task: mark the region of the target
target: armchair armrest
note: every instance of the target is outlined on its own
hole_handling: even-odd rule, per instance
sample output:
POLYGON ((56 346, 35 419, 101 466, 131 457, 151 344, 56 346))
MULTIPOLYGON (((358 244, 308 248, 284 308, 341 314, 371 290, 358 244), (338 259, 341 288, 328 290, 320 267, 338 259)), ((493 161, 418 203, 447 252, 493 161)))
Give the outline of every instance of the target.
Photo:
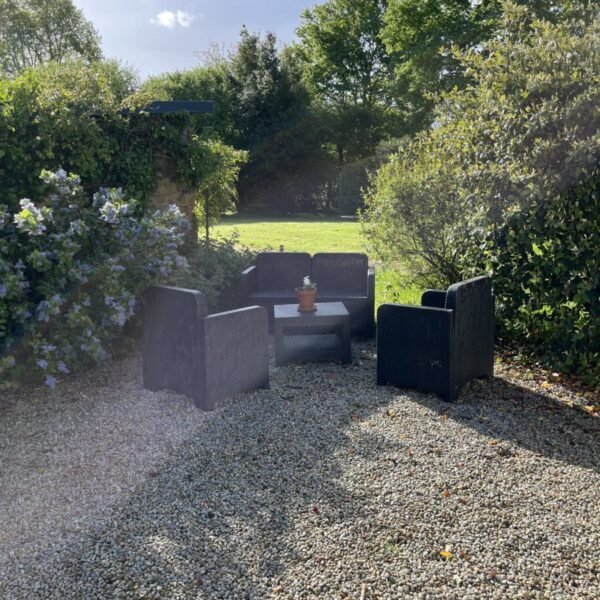
POLYGON ((443 308, 389 304, 383 304, 378 308, 377 331, 377 381, 380 386, 388 383, 448 395, 453 387, 454 372, 452 351, 454 311, 443 308))
POLYGON ((239 392, 267 386, 269 382, 268 361, 268 316, 265 307, 253 306, 210 315, 205 319, 206 377, 207 385, 207 403, 212 407, 215 402, 239 392))
POLYGON ((254 264, 246 269, 241 273, 241 291, 242 297, 244 302, 246 302, 249 295, 256 291, 257 281, 257 269, 254 264))
POLYGON ((367 291, 367 308, 369 322, 366 333, 370 338, 375 332, 375 267, 371 265, 368 266, 367 291))
POLYGON ((421 305, 423 306, 443 308, 445 307, 446 299, 446 291, 438 290, 434 290, 430 289, 425 291, 422 295, 421 300, 421 305))
POLYGON ((367 296, 370 298, 374 298, 375 292, 375 267, 370 265, 368 268, 367 292, 367 296))

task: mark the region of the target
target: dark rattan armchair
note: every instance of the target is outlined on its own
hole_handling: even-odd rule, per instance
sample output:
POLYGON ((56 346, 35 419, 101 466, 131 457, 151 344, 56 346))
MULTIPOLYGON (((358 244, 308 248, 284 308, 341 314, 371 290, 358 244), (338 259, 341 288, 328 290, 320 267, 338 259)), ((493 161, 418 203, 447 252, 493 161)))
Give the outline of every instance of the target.
POLYGON ((256 306, 220 313, 208 315, 204 296, 199 291, 163 286, 152 286, 147 289, 144 322, 143 353, 143 380, 145 388, 152 390, 169 388, 189 396, 200 409, 211 410, 217 402, 236 393, 269 386, 268 357, 268 318, 265 308, 256 306))
POLYGON ((256 264, 246 269, 242 274, 242 295, 246 304, 257 304, 267 308, 272 325, 273 305, 296 303, 295 288, 301 286, 303 277, 308 275, 318 285, 317 302, 343 302, 350 314, 352 334, 370 337, 374 334, 374 299, 375 275, 373 267, 369 267, 367 255, 357 253, 317 253, 311 258, 310 254, 299 252, 268 252, 257 255, 256 264))
POLYGON ((478 277, 451 286, 447 291, 427 290, 422 297, 422 306, 383 304, 378 308, 377 331, 377 382, 380 386, 390 384, 439 394, 451 402, 457 398, 462 388, 470 379, 493 375, 494 317, 494 301, 490 277, 478 277))

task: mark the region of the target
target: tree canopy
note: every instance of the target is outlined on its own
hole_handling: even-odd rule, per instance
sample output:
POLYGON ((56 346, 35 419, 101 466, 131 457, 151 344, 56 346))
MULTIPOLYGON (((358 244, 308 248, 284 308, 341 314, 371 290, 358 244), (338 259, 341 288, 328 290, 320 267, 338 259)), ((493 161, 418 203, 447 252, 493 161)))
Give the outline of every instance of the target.
POLYGON ((389 55, 382 36, 382 31, 387 0, 330 0, 303 12, 301 26, 297 29, 300 40, 299 54, 302 59, 305 77, 310 89, 327 113, 331 123, 330 131, 337 150, 340 165, 349 158, 360 158, 372 154, 378 141, 386 135, 393 135, 398 130, 399 116, 396 109, 393 73, 389 55))
POLYGON ((27 68, 36 66, 49 61, 61 63, 68 59, 77 58, 92 61, 101 59, 100 39, 91 22, 85 19, 82 12, 74 6, 72 0, 0 0, 0 70, 9 75, 13 75, 27 68))

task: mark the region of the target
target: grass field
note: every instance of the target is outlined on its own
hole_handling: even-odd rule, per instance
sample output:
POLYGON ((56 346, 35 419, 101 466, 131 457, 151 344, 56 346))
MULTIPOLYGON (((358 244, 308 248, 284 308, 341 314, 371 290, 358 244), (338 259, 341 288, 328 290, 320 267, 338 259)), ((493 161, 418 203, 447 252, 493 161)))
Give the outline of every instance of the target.
MULTIPOLYGON (((281 246, 287 251, 305 251, 311 253, 331 251, 346 252, 368 252, 367 245, 361 234, 359 223, 353 220, 337 218, 326 218, 309 215, 296 217, 272 217, 234 215, 224 217, 220 224, 212 229, 212 236, 229 238, 236 230, 239 235, 239 243, 260 250, 268 249, 279 250, 281 246)), ((420 296, 420 290, 407 284, 407 277, 401 273, 401 266, 398 271, 383 268, 376 264, 376 305, 387 302, 417 303, 420 296)))

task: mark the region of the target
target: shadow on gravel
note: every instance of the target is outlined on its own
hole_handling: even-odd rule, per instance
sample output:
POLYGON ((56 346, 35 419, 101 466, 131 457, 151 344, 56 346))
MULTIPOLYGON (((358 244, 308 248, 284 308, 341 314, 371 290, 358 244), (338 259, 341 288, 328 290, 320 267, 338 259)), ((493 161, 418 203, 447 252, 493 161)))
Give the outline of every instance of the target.
POLYGON ((473 380, 466 387, 456 403, 447 403, 434 396, 418 394, 414 398, 421 404, 490 438, 490 443, 505 442, 496 446, 496 452, 502 456, 510 456, 517 446, 551 459, 600 472, 600 420, 547 396, 498 378, 473 380))
MULTIPOLYGON (((350 437, 347 426, 353 421, 364 421, 398 397, 400 389, 376 387, 373 346, 358 346, 354 352, 355 363, 346 369, 334 364, 281 368, 272 371, 272 389, 238 397, 210 416, 195 439, 190 439, 121 506, 112 511, 109 522, 66 548, 58 548, 51 562, 43 561, 27 577, 27 587, 23 587, 21 598, 218 598, 259 599, 277 596, 277 587, 289 568, 315 568, 311 545, 321 525, 340 522, 352 531, 353 524, 371 518, 369 500, 358 491, 344 488, 339 457, 345 453, 373 454, 374 465, 377 451, 393 456, 389 443, 362 428, 356 440, 350 437)), ((406 398, 497 441, 488 450, 508 457, 520 447, 550 458, 598 471, 599 420, 564 407, 550 398, 497 379, 471 382, 457 403, 449 404, 434 396, 412 393, 406 398)))
POLYGON ((149 473, 147 481, 122 505, 112 511, 110 521, 87 536, 57 551, 50 563, 41 564, 27 578, 32 588, 23 589, 23 598, 104 598, 109 597, 164 598, 179 597, 261 599, 271 596, 286 568, 303 564, 310 556, 311 537, 318 534, 319 520, 346 522, 368 515, 367 501, 340 485, 339 452, 352 452, 346 426, 354 419, 363 419, 393 399, 394 390, 379 389, 380 393, 368 402, 362 401, 366 383, 375 390, 374 360, 356 353, 361 363, 345 368, 329 363, 318 368, 293 366, 272 372, 272 389, 236 398, 214 413, 196 439, 188 440, 157 473, 149 473), (310 531, 293 529, 303 518, 314 521, 310 531), (294 549, 281 538, 297 534, 294 549))

